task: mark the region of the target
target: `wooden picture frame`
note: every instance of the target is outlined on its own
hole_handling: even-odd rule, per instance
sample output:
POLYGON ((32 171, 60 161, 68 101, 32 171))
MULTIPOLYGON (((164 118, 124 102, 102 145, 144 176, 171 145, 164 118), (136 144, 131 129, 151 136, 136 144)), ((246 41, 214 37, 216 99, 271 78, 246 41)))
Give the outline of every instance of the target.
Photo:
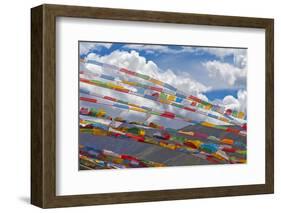
POLYGON ((31 9, 31 104, 31 204, 44 208, 92 205, 139 202, 173 200, 197 198, 261 194, 273 193, 274 189, 274 72, 274 23, 273 19, 207 15, 164 12, 118 9, 100 8, 74 6, 54 5, 46 5, 46 4, 31 9), (265 29, 266 39, 266 123, 266 169, 265 184, 200 188, 150 191, 129 192, 79 195, 59 196, 56 195, 56 65, 56 17, 90 18, 101 19, 135 21, 202 25, 256 28, 265 29))

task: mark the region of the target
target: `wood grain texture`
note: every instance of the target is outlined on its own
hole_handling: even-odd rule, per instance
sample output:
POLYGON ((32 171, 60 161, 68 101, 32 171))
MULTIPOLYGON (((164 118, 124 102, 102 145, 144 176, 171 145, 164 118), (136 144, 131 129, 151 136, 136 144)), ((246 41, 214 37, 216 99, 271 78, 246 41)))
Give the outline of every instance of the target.
POLYGON ((101 8, 83 7, 59 5, 42 5, 31 9, 31 95, 31 138, 31 203, 37 206, 44 208, 90 205, 141 202, 171 200, 225 196, 231 196, 273 193, 274 189, 274 102, 274 70, 274 39, 273 32, 274 24, 272 19, 208 15, 163 12, 132 10, 101 8), (266 33, 266 127, 266 183, 258 185, 229 186, 188 189, 180 189, 134 192, 114 193, 83 195, 56 196, 56 86, 56 49, 55 45, 56 31, 56 17, 92 18, 99 19, 119 20, 152 22, 217 26, 258 28, 265 29, 266 33))
POLYGON ((43 7, 41 6, 32 11, 31 18, 31 202, 35 205, 42 206, 43 202, 43 189, 42 185, 43 181, 43 169, 42 160, 43 152, 42 127, 42 113, 43 109, 42 104, 42 63, 43 53, 42 55, 43 45, 42 41, 43 37, 42 23, 43 13, 43 7))
POLYGON ((272 20, 266 27, 266 54, 265 58, 266 64, 266 69, 265 73, 266 77, 266 101, 265 105, 266 109, 265 123, 266 129, 266 137, 265 135, 266 147, 265 153, 266 159, 266 183, 268 190, 274 193, 274 21, 272 20))

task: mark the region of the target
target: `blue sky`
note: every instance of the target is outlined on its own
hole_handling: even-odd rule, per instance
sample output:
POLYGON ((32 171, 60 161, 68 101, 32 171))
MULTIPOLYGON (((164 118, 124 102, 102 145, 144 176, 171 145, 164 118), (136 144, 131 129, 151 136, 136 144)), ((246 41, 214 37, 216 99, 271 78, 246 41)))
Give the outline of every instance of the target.
POLYGON ((218 81, 209 77, 209 75, 206 70, 205 64, 210 61, 219 61, 217 62, 228 64, 235 67, 235 54, 229 54, 221 55, 212 53, 217 49, 225 50, 226 52, 231 50, 236 51, 236 50, 246 52, 246 49, 221 48, 211 47, 207 47, 211 50, 204 51, 205 47, 184 46, 176 45, 154 45, 160 47, 158 49, 152 47, 153 45, 144 45, 136 46, 139 44, 113 43, 108 43, 111 44, 107 46, 101 45, 91 49, 86 53, 80 53, 81 58, 86 57, 89 53, 94 53, 100 56, 106 56, 117 50, 121 51, 125 51, 129 52, 133 50, 138 52, 140 56, 144 57, 148 61, 152 61, 157 64, 158 68, 163 71, 168 70, 173 70, 174 74, 179 74, 186 73, 191 76, 191 78, 211 88, 207 91, 202 93, 207 96, 208 99, 212 100, 217 99, 221 99, 228 95, 232 95, 233 97, 237 98, 237 92, 242 89, 246 89, 246 79, 238 84, 228 85, 222 85, 218 88, 218 81), (190 51, 182 51, 182 49, 187 47, 191 49, 190 51), (160 46, 165 48, 165 51, 161 51, 160 46), (151 46, 151 49, 148 47, 145 46, 151 46), (193 52, 192 48, 196 49, 193 52))
MULTIPOLYGON (((194 95, 206 101, 221 105, 229 108, 247 113, 247 87, 246 83, 247 71, 247 49, 208 47, 182 46, 176 45, 162 45, 138 44, 88 42, 79 42, 80 52, 80 57, 86 59, 86 61, 90 59, 125 68, 154 77, 175 87, 187 95, 194 95)), ((162 106, 158 103, 149 100, 139 99, 132 95, 126 95, 98 88, 88 87, 88 89, 114 97, 162 111, 169 111, 198 120, 205 120, 207 118, 189 113, 183 112, 170 106, 162 106)), ((92 72, 101 72, 118 78, 116 71, 109 70, 86 63, 85 67, 79 68, 88 70, 92 72)), ((159 121, 165 123, 165 125, 178 125, 179 128, 187 124, 177 122, 175 123, 164 121, 159 121)), ((129 115, 129 119, 133 119, 136 115, 132 112, 125 112, 121 114, 125 117, 129 115)), ((150 119, 158 122, 160 119, 155 116, 150 119)), ((113 115, 116 110, 110 111, 113 115)))

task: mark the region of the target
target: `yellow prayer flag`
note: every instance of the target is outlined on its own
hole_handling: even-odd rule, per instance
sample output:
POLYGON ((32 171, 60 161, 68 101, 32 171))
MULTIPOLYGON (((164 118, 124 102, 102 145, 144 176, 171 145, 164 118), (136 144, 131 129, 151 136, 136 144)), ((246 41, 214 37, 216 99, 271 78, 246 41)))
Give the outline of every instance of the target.
POLYGON ((142 112, 146 112, 146 110, 141 108, 135 107, 131 107, 130 109, 134 111, 142 112))
POLYGON ((244 113, 243 112, 239 112, 237 117, 240 119, 243 119, 244 117, 244 113))
POLYGON ((159 85, 163 85, 164 83, 156 79, 150 79, 151 82, 156 84, 159 85))
POLYGON ((201 125, 208 127, 215 127, 215 124, 214 124, 207 122, 202 122, 201 125))
POLYGON ((168 98, 169 101, 175 101, 176 98, 177 97, 173 95, 169 95, 168 98))

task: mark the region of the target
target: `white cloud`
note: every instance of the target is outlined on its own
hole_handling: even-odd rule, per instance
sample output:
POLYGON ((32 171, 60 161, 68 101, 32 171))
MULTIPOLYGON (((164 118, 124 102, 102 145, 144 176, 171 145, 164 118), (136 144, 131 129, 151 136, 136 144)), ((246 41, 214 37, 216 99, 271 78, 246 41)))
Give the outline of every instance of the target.
POLYGON ((227 107, 227 108, 234 109, 238 109, 240 106, 240 104, 238 100, 234 97, 230 95, 226 96, 225 96, 222 101, 223 105, 227 107))
MULTIPOLYGON (((145 58, 139 55, 139 53, 133 50, 130 52, 117 50, 106 56, 100 56, 94 53, 90 53, 85 59, 92 59, 120 67, 126 68, 148 75, 152 76, 164 82, 168 83, 181 90, 182 90, 188 94, 193 94, 206 101, 209 99, 204 95, 202 93, 208 90, 209 88, 203 84, 194 80, 185 72, 175 74, 172 70, 161 70, 153 61, 149 61, 145 58)), ((84 84, 82 86, 99 93, 101 95, 105 95, 110 96, 133 103, 149 107, 159 111, 168 111, 185 116, 185 117, 200 121, 205 120, 220 124, 216 120, 212 119, 211 120, 207 117, 183 110, 172 106, 159 104, 160 103, 138 97, 133 95, 121 93, 107 89, 102 89, 84 84)), ((229 64, 216 61, 206 62, 205 65, 213 78, 220 78, 220 81, 225 82, 229 85, 235 85, 240 78, 245 78, 246 71, 240 68, 235 67, 229 64), (242 76, 240 72, 244 72, 242 76)), ((247 106, 247 92, 244 90, 239 90, 236 98, 232 96, 227 96, 220 100, 215 100, 213 103, 221 104, 229 108, 245 112, 246 114, 247 106)), ((156 116, 152 116, 148 121, 154 121, 172 127, 176 127, 180 128, 188 124, 177 121, 177 125, 171 119, 160 118, 156 116)), ((133 119, 144 120, 147 118, 145 114, 140 113, 140 114, 129 111, 118 110, 118 114, 122 113, 121 115, 128 120, 133 119)), ((86 68, 95 72, 102 72, 109 75, 118 76, 116 70, 106 70, 96 65, 88 64, 87 63, 86 68)), ((114 108, 112 112, 117 111, 114 108)))
POLYGON ((238 90, 237 94, 237 98, 234 97, 230 95, 225 96, 222 100, 217 99, 212 102, 215 104, 219 104, 224 106, 227 108, 234 110, 240 111, 246 113, 247 113, 247 91, 245 90, 238 90))
POLYGON ((232 55, 236 52, 235 49, 231 48, 211 48, 207 47, 209 48, 200 48, 202 52, 203 51, 204 51, 216 56, 217 57, 221 59, 223 59, 228 56, 232 55))
MULTIPOLYGON (((148 75, 152 76, 162 81, 170 84, 177 88, 181 89, 188 94, 199 95, 206 100, 205 96, 200 94, 208 89, 206 86, 194 80, 187 74, 182 73, 181 75, 177 74, 177 75, 171 70, 162 71, 153 61, 148 61, 134 50, 130 52, 117 50, 106 56, 100 56, 94 53, 90 53, 85 59, 92 59, 113 65, 126 68, 148 75)), ((144 106, 150 107, 158 111, 168 111, 176 113, 195 120, 203 120, 207 117, 200 115, 168 105, 164 105, 156 102, 132 95, 128 94, 120 93, 112 90, 106 89, 100 89, 99 87, 91 86, 82 83, 81 86, 97 93, 97 92, 101 95, 105 95, 110 96, 133 103, 144 106)), ((179 128, 187 125, 187 122, 181 122, 177 121, 176 123, 169 119, 161 118, 157 116, 152 116, 148 121, 158 121, 163 124, 170 127, 177 127, 179 128)), ((86 68, 95 72, 102 72, 109 75, 118 77, 117 72, 113 70, 106 70, 99 67, 91 64, 87 64, 86 68)), ((134 113, 130 111, 123 111, 121 115, 127 119, 134 119, 138 113, 134 113)), ((146 117, 145 114, 140 113, 139 121, 142 117, 145 121, 146 117)))
POLYGON ((208 52, 208 53, 213 55, 221 59, 222 61, 225 57, 229 56, 233 56, 234 58, 234 62, 236 57, 242 58, 243 57, 245 58, 247 51, 246 49, 240 49, 230 48, 212 47, 205 48, 203 47, 201 47, 196 49, 199 49, 196 51, 201 51, 208 52))
POLYGON ((240 54, 235 54, 234 57, 234 62, 235 66, 239 67, 240 68, 246 68, 247 64, 247 56, 245 51, 244 53, 240 54))
POLYGON ((247 64, 247 51, 246 49, 230 48, 224 47, 226 48, 220 47, 183 47, 183 50, 186 52, 191 52, 199 54, 208 53, 215 56, 219 59, 223 61, 226 57, 231 56, 233 57, 233 62, 235 67, 236 66, 242 68, 244 68, 247 64))
POLYGON ((127 44, 129 45, 124 45, 123 48, 130 50, 142 50, 146 52, 147 53, 154 53, 154 54, 158 52, 161 53, 172 53, 176 54, 181 53, 195 53, 200 54, 207 53, 216 56, 218 59, 223 60, 228 56, 233 56, 233 61, 234 65, 243 68, 246 66, 247 62, 247 50, 245 49, 239 49, 223 47, 202 47, 182 46, 177 49, 170 48, 166 45, 154 45, 134 44, 127 44))
POLYGON ((187 46, 177 46, 180 48, 170 48, 169 46, 165 45, 152 45, 134 44, 130 44, 128 45, 124 45, 123 47, 124 49, 133 50, 142 50, 146 52, 147 53, 155 54, 160 53, 171 53, 175 54, 189 52, 194 52, 195 50, 195 48, 187 46))
POLYGON ((243 112, 247 113, 247 91, 245 90, 239 90, 237 95, 238 99, 238 100, 240 104, 239 110, 243 112))
MULTIPOLYGON (((87 59, 94 59, 106 63, 118 66, 127 68, 138 72, 144 74, 148 75, 170 84, 179 89, 187 93, 196 95, 200 93, 208 90, 209 88, 199 82, 192 79, 189 75, 184 72, 180 75, 181 74, 176 74, 171 70, 162 71, 153 61, 148 61, 143 57, 139 55, 139 53, 133 50, 131 52, 123 51, 116 50, 109 55, 103 56, 101 57, 91 52, 87 57, 87 59)), ((108 71, 113 75, 117 72, 112 72, 108 71)), ((87 67, 90 69, 92 67, 87 67)))
POLYGON ((203 94, 200 93, 196 96, 199 98, 204 101, 208 101, 207 102, 209 101, 207 96, 203 94))
POLYGON ((80 42, 80 54, 87 54, 91 51, 96 50, 98 50, 103 47, 109 49, 112 45, 112 43, 101 43, 85 42, 80 42))
POLYGON ((236 67, 228 63, 221 62, 216 60, 212 60, 214 61, 209 61, 205 62, 202 64, 206 69, 207 73, 210 78, 218 80, 218 84, 217 87, 227 88, 231 87, 229 88, 245 87, 246 83, 246 70, 247 69, 243 68, 236 67))
POLYGON ((159 52, 169 52, 170 50, 167 46, 161 45, 151 45, 135 44, 127 44, 129 45, 124 45, 123 48, 128 49, 141 50, 145 50, 145 51, 150 53, 159 52))

